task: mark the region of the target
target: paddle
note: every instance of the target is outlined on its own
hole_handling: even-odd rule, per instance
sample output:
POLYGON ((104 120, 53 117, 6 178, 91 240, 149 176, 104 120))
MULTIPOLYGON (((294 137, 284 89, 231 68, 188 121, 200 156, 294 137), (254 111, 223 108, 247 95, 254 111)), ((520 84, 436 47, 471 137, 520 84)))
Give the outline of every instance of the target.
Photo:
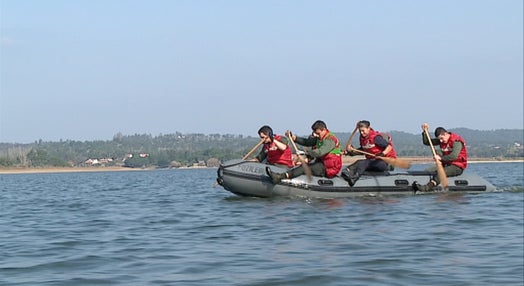
POLYGON ((305 159, 300 155, 298 151, 299 151, 293 139, 291 134, 289 134, 288 137, 292 144, 294 148, 295 152, 298 157, 300 162, 301 162, 308 179, 309 180, 311 181, 312 177, 312 173, 311 169, 305 159))
POLYGON ((429 142, 434 158, 436 164, 437 174, 441 184, 445 190, 448 186, 448 180, 444 169, 441 161, 436 159, 435 156, 437 155, 431 139, 429 134, 427 128, 424 128, 424 132, 429 142))
POLYGON ((352 132, 346 143, 344 151, 348 150, 347 149, 351 144, 351 142, 356 133, 359 128, 358 129, 358 125, 357 125, 352 132))
POLYGON ((264 140, 260 140, 246 155, 242 158, 242 160, 246 160, 260 145, 264 142, 264 140))
POLYGON ((409 169, 411 165, 410 162, 397 158, 386 157, 382 156, 377 156, 374 154, 366 152, 361 150, 355 149, 353 147, 352 151, 360 153, 366 155, 374 156, 375 158, 380 159, 389 164, 403 169, 409 169))

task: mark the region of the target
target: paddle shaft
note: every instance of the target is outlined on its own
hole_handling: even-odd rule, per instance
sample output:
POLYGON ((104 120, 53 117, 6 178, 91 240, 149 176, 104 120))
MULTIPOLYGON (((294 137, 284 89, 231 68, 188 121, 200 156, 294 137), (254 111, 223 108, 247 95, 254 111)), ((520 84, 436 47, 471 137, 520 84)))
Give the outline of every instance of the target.
POLYGON ((441 184, 443 188, 447 188, 448 186, 448 182, 446 174, 441 161, 435 158, 437 154, 433 144, 431 138, 427 129, 424 129, 424 132, 427 138, 433 154, 436 165, 437 173, 438 176, 441 184))
POLYGON ((242 158, 242 160, 246 160, 260 145, 264 142, 264 140, 260 140, 246 155, 242 158))
POLYGON ((397 167, 405 169, 409 169, 411 165, 410 163, 404 160, 398 158, 394 158, 381 156, 377 156, 374 154, 366 152, 361 150, 355 149, 353 149, 353 152, 357 152, 365 155, 374 156, 375 158, 380 159, 386 162, 387 163, 397 167))
POLYGON ((356 126, 352 132, 346 143, 345 148, 346 151, 347 149, 351 143, 351 142, 355 135, 358 129, 358 126, 356 126))
POLYGON ((298 149, 291 135, 288 136, 288 137, 291 142, 298 157, 300 161, 309 180, 313 179, 312 178, 312 173, 311 169, 305 159, 298 153, 298 149))

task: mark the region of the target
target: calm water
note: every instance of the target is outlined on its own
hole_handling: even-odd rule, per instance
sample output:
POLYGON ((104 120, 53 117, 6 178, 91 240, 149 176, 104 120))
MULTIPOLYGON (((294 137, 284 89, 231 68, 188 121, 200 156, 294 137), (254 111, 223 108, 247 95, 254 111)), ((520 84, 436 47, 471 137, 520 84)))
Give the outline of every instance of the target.
POLYGON ((332 200, 239 198, 213 185, 217 172, 213 169, 120 172, 0 175, 0 285, 365 285, 524 285, 523 162, 522 163, 471 164, 468 170, 486 178, 503 191, 476 195, 434 195, 412 196, 383 199, 372 198, 332 200))

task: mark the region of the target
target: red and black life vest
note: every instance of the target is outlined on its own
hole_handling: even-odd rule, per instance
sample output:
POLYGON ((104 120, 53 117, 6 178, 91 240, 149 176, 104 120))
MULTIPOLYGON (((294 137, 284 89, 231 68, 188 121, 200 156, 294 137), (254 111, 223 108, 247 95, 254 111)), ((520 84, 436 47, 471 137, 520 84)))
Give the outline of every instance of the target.
POLYGON ((335 147, 328 153, 324 155, 320 158, 325 166, 325 177, 330 178, 335 177, 340 171, 342 167, 342 160, 340 147, 340 143, 337 137, 333 134, 327 130, 326 134, 323 138, 319 138, 315 147, 320 148, 324 144, 325 140, 330 139, 335 142, 335 147))
POLYGON ((443 155, 447 155, 451 153, 452 153, 453 149, 454 142, 457 141, 461 142, 463 146, 458 156, 455 160, 451 161, 444 161, 442 162, 444 166, 453 165, 454 165, 464 170, 467 166, 467 152, 465 140, 460 136, 457 134, 453 133, 449 133, 450 135, 449 140, 445 143, 440 142, 440 146, 443 155))
MULTIPOLYGON (((267 164, 277 164, 284 165, 290 168, 294 167, 291 150, 288 145, 287 149, 281 150, 279 149, 274 142, 267 143, 269 144, 264 144, 263 149, 267 156, 267 164)), ((278 135, 274 135, 274 139, 280 141, 282 137, 278 135)))
MULTIPOLYGON (((360 136, 360 144, 362 148, 365 152, 377 155, 386 149, 381 147, 375 144, 375 140, 376 136, 381 136, 386 139, 388 143, 392 148, 384 157, 397 158, 396 152, 394 148, 391 136, 387 134, 383 134, 370 128, 370 131, 366 137, 360 136)), ((371 159, 376 158, 373 156, 365 155, 366 158, 371 159)))

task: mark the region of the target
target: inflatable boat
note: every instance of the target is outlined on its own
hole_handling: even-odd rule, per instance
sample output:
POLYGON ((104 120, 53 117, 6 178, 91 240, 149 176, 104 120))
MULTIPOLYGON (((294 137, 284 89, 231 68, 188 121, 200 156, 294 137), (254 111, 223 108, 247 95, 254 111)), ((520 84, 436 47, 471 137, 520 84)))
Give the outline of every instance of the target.
POLYGON ((279 184, 274 184, 266 171, 266 167, 270 167, 273 172, 281 173, 287 170, 257 162, 236 159, 227 161, 221 164, 217 171, 217 183, 231 193, 241 196, 261 197, 266 198, 279 196, 294 197, 327 198, 337 198, 363 196, 380 196, 403 195, 426 194, 447 192, 458 193, 478 193, 491 192, 497 190, 492 184, 475 174, 466 172, 459 176, 448 178, 448 186, 445 190, 439 186, 428 192, 421 192, 416 190, 413 183, 426 184, 435 173, 424 171, 394 171, 373 173, 369 172, 364 173, 356 183, 352 186, 341 176, 330 178, 303 175, 290 179, 283 179, 279 184))

